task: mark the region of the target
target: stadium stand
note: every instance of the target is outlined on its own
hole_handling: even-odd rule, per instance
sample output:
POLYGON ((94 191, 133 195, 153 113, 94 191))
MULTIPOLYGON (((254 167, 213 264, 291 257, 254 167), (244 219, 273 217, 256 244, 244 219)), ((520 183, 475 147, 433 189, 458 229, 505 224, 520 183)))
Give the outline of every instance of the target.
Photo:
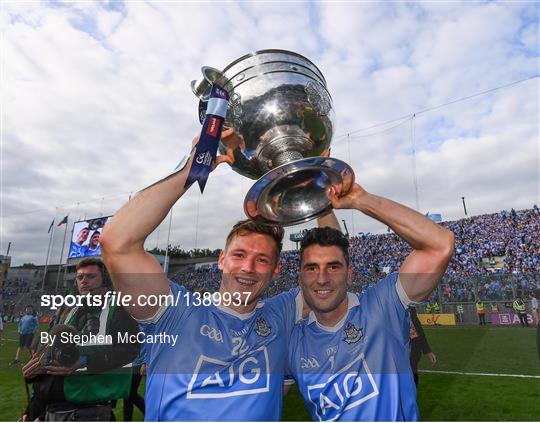
MULTIPOLYGON (((432 299, 438 298, 441 303, 467 302, 472 303, 477 298, 496 301, 510 301, 518 290, 533 291, 540 289, 540 211, 536 205, 531 209, 518 211, 514 210, 476 216, 451 222, 443 222, 442 225, 453 231, 456 236, 456 245, 455 254, 447 272, 438 290, 433 294, 432 299), (503 265, 495 266, 502 261, 503 265)), ((396 271, 403 260, 410 252, 410 247, 394 233, 381 234, 360 233, 350 239, 350 253, 353 270, 353 291, 362 292, 378 281, 385 273, 396 271)), ((213 291, 219 286, 220 274, 216 265, 206 268, 177 273, 172 279, 192 290, 204 288, 213 291)), ((299 257, 297 251, 283 251, 280 260, 282 268, 280 278, 269 288, 268 297, 296 286, 299 257)))
MULTIPOLYGON (((535 205, 533 209, 481 215, 441 224, 456 233, 456 247, 454 256, 441 286, 440 293, 442 302, 473 301, 478 294, 485 300, 510 300, 513 296, 513 285, 518 289, 533 290, 540 288, 537 274, 540 270, 540 210, 535 205), (499 267, 489 267, 489 258, 503 257, 504 265, 499 267), (488 265, 484 264, 484 259, 488 259, 488 265)), ((353 271, 353 286, 356 291, 363 291, 376 282, 386 273, 396 271, 410 251, 410 247, 396 235, 392 233, 381 235, 361 233, 351 238, 350 254, 353 271)), ((216 265, 209 268, 193 270, 176 274, 174 279, 191 288, 201 288, 201 284, 211 291, 219 285, 219 273, 216 265)), ((270 296, 282 291, 296 283, 299 257, 297 251, 284 251, 281 255, 281 276, 271 289, 270 296)))
MULTIPOLYGON (((452 303, 473 303, 477 297, 487 301, 504 302, 511 301, 517 292, 540 291, 540 209, 535 205, 532 209, 504 211, 440 223, 454 232, 456 237, 455 253, 448 270, 439 287, 428 301, 438 300, 447 311, 453 310, 452 303)), ((396 271, 410 251, 410 247, 394 233, 380 234, 361 233, 350 238, 350 254, 353 271, 353 291, 362 292, 380 280, 386 273, 396 271)), ((4 313, 15 317, 29 301, 37 305, 43 273, 36 271, 24 271, 13 268, 8 275, 8 280, 3 289, 4 313)), ((192 291, 204 289, 213 292, 218 289, 221 277, 216 263, 202 266, 190 265, 172 275, 171 279, 192 291)), ((297 251, 283 251, 280 258, 282 268, 280 276, 268 290, 267 295, 272 296, 297 285, 299 258, 297 251)))

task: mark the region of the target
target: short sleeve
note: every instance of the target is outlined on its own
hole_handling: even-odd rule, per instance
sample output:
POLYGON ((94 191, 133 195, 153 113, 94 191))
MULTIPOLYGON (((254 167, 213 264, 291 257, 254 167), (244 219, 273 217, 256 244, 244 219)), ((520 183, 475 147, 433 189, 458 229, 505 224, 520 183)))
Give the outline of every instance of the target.
POLYGON ((409 341, 410 320, 410 316, 409 312, 404 306, 398 294, 396 284, 398 280, 398 273, 392 273, 378 282, 376 285, 367 290, 365 294, 361 296, 360 301, 364 311, 368 313, 370 319, 378 320, 381 325, 382 325, 399 339, 405 343, 409 341))
POLYGON ((159 298, 160 306, 155 315, 148 319, 137 321, 145 333, 156 332, 154 333, 166 332, 173 333, 174 326, 178 326, 182 322, 188 308, 189 302, 187 298, 190 294, 184 287, 170 281, 169 282, 170 291, 167 297, 163 296, 159 298))
POLYGON ((284 379, 284 385, 292 385, 296 383, 293 370, 291 364, 292 363, 291 356, 291 348, 289 348, 288 351, 287 358, 287 362, 285 366, 284 379))
POLYGON ((298 288, 294 288, 286 292, 281 293, 267 300, 265 306, 271 308, 274 312, 278 319, 282 320, 284 326, 289 336, 296 322, 300 320, 302 316, 303 300, 302 296, 298 288))

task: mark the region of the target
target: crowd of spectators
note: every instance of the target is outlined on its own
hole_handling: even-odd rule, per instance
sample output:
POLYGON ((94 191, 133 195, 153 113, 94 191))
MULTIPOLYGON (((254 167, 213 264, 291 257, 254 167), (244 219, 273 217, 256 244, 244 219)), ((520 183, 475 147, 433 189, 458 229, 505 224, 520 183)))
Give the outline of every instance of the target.
MULTIPOLYGON (((456 239, 455 252, 447 272, 438 290, 433 295, 444 302, 473 302, 477 297, 486 300, 511 300, 515 294, 515 290, 530 291, 540 289, 540 209, 535 205, 532 209, 481 215, 441 224, 454 232, 456 239), (500 266, 495 266, 494 257, 499 258, 500 266)), ((362 292, 374 284, 386 274, 398 270, 400 265, 412 249, 393 232, 382 234, 361 233, 350 238, 350 256, 353 273, 353 291, 362 292)), ((204 288, 212 292, 218 289, 221 276, 216 265, 178 273, 175 277, 176 281, 193 290, 204 288)), ((268 296, 272 296, 296 285, 299 256, 297 251, 283 251, 280 258, 281 270, 280 277, 274 282, 268 291, 268 296)))
POLYGON ((31 285, 27 278, 15 278, 11 279, 8 279, 3 289, 3 298, 6 299, 14 298, 20 294, 29 293, 31 285))

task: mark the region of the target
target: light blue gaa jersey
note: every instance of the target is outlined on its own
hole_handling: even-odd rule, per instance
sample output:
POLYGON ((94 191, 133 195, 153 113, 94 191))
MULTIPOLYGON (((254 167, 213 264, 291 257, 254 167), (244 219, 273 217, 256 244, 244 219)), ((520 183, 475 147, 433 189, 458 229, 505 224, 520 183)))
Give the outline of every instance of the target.
POLYGON ((77 243, 72 241, 70 245, 70 248, 68 257, 71 258, 82 257, 84 254, 84 249, 87 248, 86 246, 77 244, 77 243))
POLYGON ((21 318, 20 317, 18 330, 19 334, 32 334, 38 329, 39 325, 39 323, 37 317, 33 315, 29 314, 25 314, 21 318))
POLYGON ((85 257, 90 256, 100 256, 101 254, 101 249, 99 244, 95 249, 92 249, 88 246, 83 247, 83 248, 81 251, 81 255, 85 257))
POLYGON ((416 390, 409 362, 409 339, 410 315, 402 304, 396 290, 397 274, 391 274, 361 295, 348 293, 348 311, 342 322, 332 328, 324 328, 317 322, 313 313, 296 325, 290 342, 289 365, 291 374, 297 382, 302 395, 313 420, 324 421, 416 421, 419 417, 416 401, 416 390))
POLYGON ((151 421, 240 421, 280 420, 281 415, 284 375, 286 367, 289 338, 298 313, 301 313, 301 297, 295 289, 259 303, 254 311, 247 315, 242 315, 224 307, 210 306, 193 306, 193 295, 189 305, 185 299, 186 289, 170 282, 173 297, 180 298, 179 305, 166 308, 162 315, 154 317, 155 323, 143 325, 146 335, 172 334, 179 335, 175 347, 169 343, 147 343, 146 420, 151 421))

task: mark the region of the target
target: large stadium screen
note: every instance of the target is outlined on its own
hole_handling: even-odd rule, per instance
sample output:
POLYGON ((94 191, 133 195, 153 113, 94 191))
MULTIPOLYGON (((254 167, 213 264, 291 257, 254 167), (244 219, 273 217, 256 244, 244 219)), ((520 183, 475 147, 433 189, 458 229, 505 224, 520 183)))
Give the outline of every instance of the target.
POLYGON ((80 221, 74 223, 68 258, 76 258, 94 256, 101 256, 100 237, 102 230, 107 221, 112 216, 109 216, 80 221))

